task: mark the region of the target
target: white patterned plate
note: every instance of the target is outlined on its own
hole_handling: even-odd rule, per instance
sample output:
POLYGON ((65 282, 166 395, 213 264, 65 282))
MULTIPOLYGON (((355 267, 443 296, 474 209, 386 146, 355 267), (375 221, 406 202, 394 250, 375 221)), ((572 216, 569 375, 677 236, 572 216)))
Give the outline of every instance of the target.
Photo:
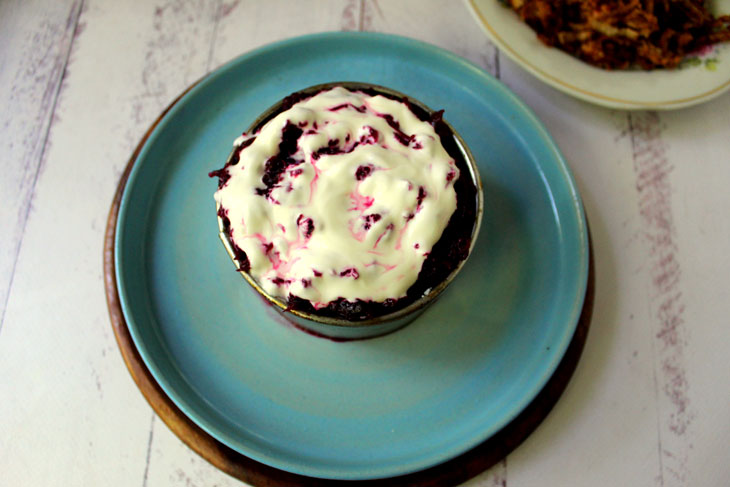
MULTIPOLYGON (((626 109, 675 109, 702 103, 720 95, 730 88, 730 43, 719 44, 685 61, 679 69, 646 71, 634 70, 622 70, 610 71, 594 67, 573 57, 558 49, 546 46, 538 40, 533 30, 498 0, 465 0, 477 21, 500 50, 520 66, 547 84, 570 95, 589 102, 613 108, 626 109)), ((730 13, 730 0, 717 0, 711 4, 716 13, 730 13)))

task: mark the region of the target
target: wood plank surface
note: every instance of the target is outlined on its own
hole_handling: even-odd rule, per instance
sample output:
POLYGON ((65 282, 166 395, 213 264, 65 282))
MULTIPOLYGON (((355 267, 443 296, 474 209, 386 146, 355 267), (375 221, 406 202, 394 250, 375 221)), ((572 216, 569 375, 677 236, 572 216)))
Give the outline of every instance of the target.
POLYGON ((492 73, 523 99, 549 130, 566 157, 580 189, 593 235, 596 277, 594 317, 581 360, 563 396, 541 426, 503 462, 465 483, 471 487, 556 485, 567 486, 726 486, 730 471, 726 453, 730 427, 730 375, 724 346, 730 341, 728 286, 730 282, 730 220, 724 215, 730 205, 728 153, 730 149, 730 94, 696 107, 668 112, 626 112, 589 105, 547 87, 503 56, 488 41, 462 2, 358 0, 343 1, 103 0, 10 0, 0 3, 0 149, 3 153, 0 221, 0 485, 234 486, 243 484, 213 467, 183 444, 153 412, 128 374, 110 327, 104 295, 102 252, 106 217, 126 161, 151 123, 182 90, 211 70, 255 47, 301 34, 335 30, 366 30, 399 34, 443 46, 492 73))
POLYGON ((3 176, 0 180, 0 192, 6 204, 0 205, 0 227, 4 236, 0 241, 0 332, 2 326, 23 234, 32 205, 32 198, 44 158, 50 124, 53 117, 62 80, 69 57, 72 42, 77 30, 80 4, 69 0, 57 2, 38 0, 25 2, 11 1, 0 3, 0 30, 3 34, 4 44, 0 54, 0 106, 4 107, 0 115, 0 150, 3 154, 3 176))
POLYGON ((134 146, 163 108, 184 88, 205 73, 215 22, 215 2, 174 2, 151 4, 129 1, 84 3, 48 136, 43 169, 36 182, 33 207, 24 232, 13 281, 12 298, 8 303, 0 341, 0 369, 14 380, 0 383, 0 415, 4 418, 1 437, 12 439, 13 449, 3 448, 3 474, 14 480, 10 485, 138 485, 146 474, 153 414, 126 372, 111 331, 104 301, 101 259, 106 216, 118 179, 134 146), (31 461, 43 450, 42 462, 31 461), (15 387, 23 381, 22 395, 15 387))

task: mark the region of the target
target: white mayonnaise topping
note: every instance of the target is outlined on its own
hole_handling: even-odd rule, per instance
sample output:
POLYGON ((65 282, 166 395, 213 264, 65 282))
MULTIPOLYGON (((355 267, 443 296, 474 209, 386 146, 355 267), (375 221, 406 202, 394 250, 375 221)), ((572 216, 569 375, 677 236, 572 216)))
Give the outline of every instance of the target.
POLYGON ((271 295, 286 298, 290 293, 322 307, 339 298, 377 302, 404 297, 408 288, 415 282, 426 257, 440 237, 456 207, 456 194, 452 183, 460 176, 455 162, 446 152, 432 126, 418 119, 404 103, 381 96, 371 96, 337 87, 300 102, 271 120, 255 134, 245 134, 235 141, 235 147, 254 136, 254 142, 239 151, 239 162, 226 168, 231 178, 215 193, 215 199, 225 210, 231 224, 232 241, 247 254, 251 266, 250 275, 271 295), (267 161, 278 153, 284 128, 293 124, 302 130, 292 161, 268 194, 263 179, 267 161), (331 154, 316 151, 328 147, 331 154))

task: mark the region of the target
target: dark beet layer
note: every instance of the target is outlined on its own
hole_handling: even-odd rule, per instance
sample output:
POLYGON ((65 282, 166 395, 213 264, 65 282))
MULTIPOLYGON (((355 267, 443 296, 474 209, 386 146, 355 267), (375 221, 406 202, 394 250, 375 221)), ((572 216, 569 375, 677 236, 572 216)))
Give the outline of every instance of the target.
POLYGON ((297 141, 303 132, 301 128, 288 122, 283 129, 283 135, 282 140, 278 147, 279 152, 274 156, 270 157, 265 164, 265 171, 262 180, 264 187, 256 189, 257 194, 271 198, 271 192, 281 179, 283 174, 288 167, 301 164, 303 161, 294 159, 292 156, 297 150, 297 141))
MULTIPOLYGON (((420 120, 429 122, 440 137, 443 147, 454 160, 461 176, 455 181, 454 186, 457 196, 457 206, 440 239, 434 246, 425 261, 416 281, 409 289, 405 297, 398 299, 388 299, 382 302, 364 301, 359 299, 353 302, 342 298, 330 302, 326 307, 315 309, 311 302, 291 294, 288 297, 288 308, 317 315, 345 319, 351 321, 362 321, 394 312, 411 304, 423 296, 426 291, 439 285, 468 255, 477 207, 477 190, 471 180, 469 167, 443 118, 443 110, 430 114, 407 99, 389 95, 372 88, 357 89, 371 96, 380 95, 406 103, 409 108, 420 120)), ((280 146, 281 154, 267 162, 263 180, 265 188, 256 190, 266 198, 287 167, 301 163, 292 159, 291 155, 296 151, 296 142, 303 132, 300 128, 287 123, 280 146)), ((284 99, 281 108, 260 121, 252 131, 257 130, 278 114, 294 105, 316 94, 295 93, 284 99)), ((399 123, 386 114, 386 122, 397 131, 399 142, 407 146, 414 137, 400 131, 399 123)), ((238 163, 238 155, 234 159, 229 160, 223 169, 210 172, 209 176, 219 178, 219 188, 229 179, 225 167, 238 163)), ((236 246, 236 257, 242 270, 248 266, 248 257, 236 246)), ((335 154, 344 152, 335 143, 319 150, 323 154, 335 154)), ((355 176, 360 180, 368 176, 371 168, 362 165, 355 176)), ((377 143, 378 136, 377 132, 369 138, 355 143, 377 143)), ((423 188, 419 188, 419 203, 426 196, 423 188)), ((250 145, 253 138, 244 142, 238 149, 250 145)), ((313 229, 306 228, 310 236, 313 229)), ((226 232, 230 228, 224 224, 226 232)), ((342 106, 337 109, 351 108, 342 106)))

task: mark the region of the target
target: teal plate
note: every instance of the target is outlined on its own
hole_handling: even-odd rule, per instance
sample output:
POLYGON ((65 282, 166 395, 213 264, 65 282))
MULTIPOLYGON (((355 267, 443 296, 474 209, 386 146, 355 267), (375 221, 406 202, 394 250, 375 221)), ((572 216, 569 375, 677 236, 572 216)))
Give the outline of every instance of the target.
POLYGON ((588 272, 588 237, 582 206, 572 177, 551 136, 520 100, 484 71, 445 50, 401 37, 368 33, 326 33, 283 41, 243 55, 207 76, 176 103, 152 132, 134 164, 122 197, 116 231, 115 266, 122 309, 138 352, 162 389, 189 418, 222 443, 259 462, 300 475, 336 479, 371 479, 397 476, 431 467, 459 455, 492 436, 519 414, 542 389, 560 361, 574 332, 582 308, 588 272), (219 239, 213 196, 217 182, 206 175, 225 161, 233 141, 259 113, 289 93, 314 84, 345 80, 371 82, 407 93, 431 107, 441 109, 475 154, 484 187, 485 208, 481 232, 469 263, 442 297, 417 320, 394 334, 364 341, 336 342, 311 336, 287 324, 257 296, 235 271, 219 239))

